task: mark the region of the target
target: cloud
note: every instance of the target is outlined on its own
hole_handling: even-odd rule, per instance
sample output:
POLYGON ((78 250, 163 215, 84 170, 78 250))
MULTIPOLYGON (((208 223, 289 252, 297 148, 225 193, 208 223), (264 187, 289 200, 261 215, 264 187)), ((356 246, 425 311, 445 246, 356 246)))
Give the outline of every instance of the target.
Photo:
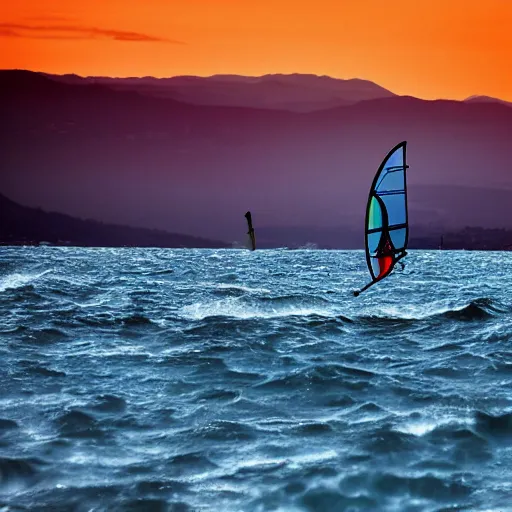
POLYGON ((83 26, 71 24, 53 25, 35 25, 19 23, 0 23, 0 36, 7 37, 32 38, 39 39, 66 39, 70 40, 85 39, 97 39, 104 38, 118 41, 139 42, 157 42, 177 44, 186 44, 180 41, 150 35, 138 32, 83 26))
POLYGON ((0 36, 3 37, 19 37, 19 36, 14 30, 6 28, 0 25, 0 36))
POLYGON ((26 16, 23 19, 29 22, 63 22, 68 23, 77 21, 76 17, 65 16, 58 14, 46 14, 48 15, 26 16))

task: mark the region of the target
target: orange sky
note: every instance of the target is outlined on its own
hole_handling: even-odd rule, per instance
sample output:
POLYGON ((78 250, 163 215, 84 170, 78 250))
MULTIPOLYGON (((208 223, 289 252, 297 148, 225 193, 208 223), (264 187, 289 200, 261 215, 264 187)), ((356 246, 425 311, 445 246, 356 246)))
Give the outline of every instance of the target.
POLYGON ((57 73, 76 73, 82 75, 136 76, 169 76, 181 74, 208 75, 220 73, 254 74, 297 72, 323 74, 343 78, 357 77, 372 80, 396 93, 428 98, 463 98, 473 94, 484 94, 512 101, 512 0, 247 0, 13 0, 0 6, 0 68, 20 68, 57 73))

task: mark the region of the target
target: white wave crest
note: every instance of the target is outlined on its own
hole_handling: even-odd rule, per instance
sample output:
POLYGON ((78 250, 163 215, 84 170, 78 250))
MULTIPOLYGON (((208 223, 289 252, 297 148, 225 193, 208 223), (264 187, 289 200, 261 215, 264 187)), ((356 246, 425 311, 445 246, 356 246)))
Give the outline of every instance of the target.
POLYGON ((3 292, 9 289, 15 289, 20 288, 29 284, 35 281, 51 271, 52 270, 48 269, 43 272, 38 274, 28 273, 14 273, 6 276, 0 280, 0 292, 3 292))
POLYGON ((215 285, 215 288, 220 289, 231 290, 235 290, 242 291, 248 293, 262 293, 267 294, 272 292, 268 289, 264 288, 255 288, 239 285, 235 285, 223 283, 215 285))
POLYGON ((454 416, 445 416, 447 417, 424 419, 417 419, 419 420, 405 423, 396 427, 397 431, 402 433, 409 434, 419 437, 423 436, 435 430, 440 427, 448 425, 458 425, 471 426, 474 422, 474 420, 470 418, 462 418, 454 416))
POLYGON ((215 301, 200 302, 184 306, 179 312, 180 316, 186 319, 193 320, 202 320, 207 318, 216 316, 246 319, 260 318, 265 319, 278 318, 292 316, 309 316, 316 315, 326 317, 333 316, 333 312, 326 308, 321 308, 294 306, 286 305, 275 307, 269 306, 255 306, 241 301, 237 298, 233 298, 215 301))

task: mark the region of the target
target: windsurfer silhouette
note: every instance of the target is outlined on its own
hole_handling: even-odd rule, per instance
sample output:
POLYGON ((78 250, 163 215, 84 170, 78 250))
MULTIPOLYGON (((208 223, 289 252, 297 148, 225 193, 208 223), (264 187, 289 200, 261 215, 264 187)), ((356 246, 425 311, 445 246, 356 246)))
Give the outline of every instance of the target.
POLYGON ((396 263, 399 262, 403 270, 405 265, 400 260, 407 255, 405 250, 396 255, 398 251, 394 247, 390 238, 389 231, 383 231, 381 237, 379 244, 376 250, 375 256, 371 256, 377 259, 379 266, 379 273, 376 278, 360 290, 354 291, 354 296, 358 296, 363 291, 367 289, 390 273, 396 263))
POLYGON ((394 252, 395 252, 390 241, 389 232, 385 231, 382 236, 381 243, 378 248, 376 252, 376 257, 378 261, 379 267, 379 274, 376 279, 380 279, 387 274, 395 263, 394 252))
POLYGON ((256 249, 256 245, 255 234, 254 229, 252 225, 252 216, 250 211, 246 211, 245 217, 247 221, 248 226, 248 230, 247 234, 249 235, 251 242, 251 249, 254 251, 256 249))
POLYGON ((379 274, 375 280, 379 280, 392 270, 393 266, 398 262, 401 266, 401 270, 404 270, 405 266, 401 259, 407 255, 406 251, 398 251, 394 248, 390 239, 389 232, 385 231, 382 236, 381 242, 375 254, 379 264, 379 274))

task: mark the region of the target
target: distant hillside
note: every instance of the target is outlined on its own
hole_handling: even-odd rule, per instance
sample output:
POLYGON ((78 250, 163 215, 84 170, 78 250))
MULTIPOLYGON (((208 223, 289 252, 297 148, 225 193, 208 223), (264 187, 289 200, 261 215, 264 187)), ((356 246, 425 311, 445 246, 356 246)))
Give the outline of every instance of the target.
POLYGON ((313 247, 320 249, 359 249, 364 247, 364 231, 362 226, 347 227, 346 225, 339 225, 330 227, 300 226, 278 227, 280 226, 261 226, 256 233, 259 248, 271 248, 286 247, 291 249, 295 249, 313 247))
POLYGON ((453 230, 436 234, 425 232, 421 230, 411 237, 409 244, 410 249, 432 249, 455 250, 478 250, 501 251, 508 251, 512 250, 512 230, 500 229, 487 229, 479 227, 467 227, 463 229, 455 231, 453 230))
POLYGON ((284 75, 276 74, 254 77, 231 75, 215 75, 210 77, 180 76, 165 78, 143 77, 121 78, 99 77, 80 77, 76 75, 47 75, 46 76, 54 80, 74 85, 95 84, 105 85, 116 90, 133 91, 154 97, 167 98, 198 105, 230 106, 287 110, 299 112, 306 112, 353 104, 359 101, 382 98, 394 97, 392 92, 370 81, 358 79, 345 80, 322 76, 299 74, 284 75))
POLYGON ((81 220, 64 214, 44 212, 40 209, 24 207, 14 202, 0 194, 0 245, 36 245, 42 242, 58 245, 65 245, 90 247, 118 247, 122 246, 184 248, 215 248, 228 247, 224 242, 153 230, 101 223, 93 220, 81 220))
MULTIPOLYGON (((148 229, 109 224, 91 220, 83 220, 59 213, 42 211, 38 208, 29 208, 20 205, 0 194, 0 245, 38 245, 39 243, 63 246, 102 247, 156 247, 179 248, 226 248, 232 246, 224 242, 148 229)), ((289 227, 261 227, 256 231, 259 249, 286 247, 291 249, 306 248, 331 249, 356 249, 364 246, 364 235, 362 227, 357 228, 340 225, 336 227, 295 226, 289 227)), ((459 230, 453 229, 444 229, 440 226, 413 226, 409 245, 410 249, 438 249, 442 245, 442 249, 491 250, 512 250, 512 230, 500 229, 486 229, 478 227, 468 227, 459 230)))
MULTIPOLYGON (((467 227, 460 229, 449 228, 444 230, 442 226, 429 225, 431 226, 416 225, 411 227, 409 243, 409 249, 478 250, 512 250, 512 230, 502 229, 489 229, 477 227, 467 227)), ((363 226, 357 229, 341 225, 333 228, 322 228, 293 226, 289 228, 265 227, 260 228, 257 233, 259 248, 266 248, 287 247, 291 249, 309 248, 328 249, 359 249, 364 247, 364 235, 363 226)))
POLYGON ((468 103, 499 103, 507 106, 512 107, 512 102, 510 102, 496 98, 483 95, 476 95, 466 98, 464 101, 468 103))
POLYGON ((118 91, 101 84, 72 85, 26 71, 0 71, 0 134, 1 154, 0 191, 25 205, 118 224, 159 229, 211 239, 242 242, 246 229, 242 212, 252 210, 256 233, 263 226, 283 227, 308 226, 317 229, 344 227, 357 230, 363 225, 369 186, 382 159, 398 141, 407 140, 410 227, 433 223, 458 231, 468 225, 490 228, 512 228, 512 143, 512 109, 504 104, 484 102, 430 101, 398 96, 360 101, 351 105, 307 113, 227 106, 197 105, 125 91, 118 91))

